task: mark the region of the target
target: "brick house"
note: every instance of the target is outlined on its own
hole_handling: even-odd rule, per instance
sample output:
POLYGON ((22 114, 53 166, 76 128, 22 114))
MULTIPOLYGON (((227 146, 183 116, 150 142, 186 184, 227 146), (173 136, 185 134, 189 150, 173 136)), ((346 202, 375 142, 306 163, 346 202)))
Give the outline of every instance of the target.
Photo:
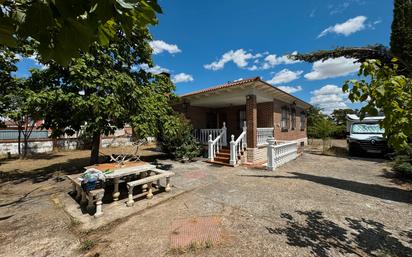
POLYGON ((297 145, 301 147, 307 144, 306 111, 311 105, 267 83, 257 77, 233 82, 192 92, 182 95, 179 104, 175 105, 175 110, 185 115, 191 122, 195 130, 195 134, 199 141, 209 147, 209 160, 217 163, 234 165, 241 164, 258 164, 267 162, 267 139, 272 135, 276 141, 297 141, 297 145), (236 150, 231 151, 230 144, 235 144, 236 150))

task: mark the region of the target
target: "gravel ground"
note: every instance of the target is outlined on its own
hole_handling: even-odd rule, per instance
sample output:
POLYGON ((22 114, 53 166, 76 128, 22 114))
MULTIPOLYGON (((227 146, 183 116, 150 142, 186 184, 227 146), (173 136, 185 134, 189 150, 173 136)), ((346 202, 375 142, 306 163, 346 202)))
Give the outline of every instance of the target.
POLYGON ((99 230, 84 234, 76 233, 75 225, 54 200, 53 196, 68 190, 67 181, 57 182, 50 180, 35 184, 27 181, 17 185, 10 182, 3 184, 0 193, 0 256, 195 256, 412 256, 412 192, 407 188, 399 185, 383 171, 388 168, 383 160, 371 159, 332 157, 305 153, 297 160, 289 163, 272 172, 242 168, 218 167, 202 162, 185 164, 169 161, 160 161, 184 179, 175 179, 175 186, 182 187, 188 184, 196 189, 167 202, 99 230), (178 219, 192 219, 205 216, 219 217, 224 236, 219 244, 187 249, 178 253, 170 249, 171 224, 178 219), (21 200, 21 188, 18 197, 16 187, 23 187, 27 193, 40 186, 21 200), (87 247, 92 249, 86 251, 79 250, 87 247))

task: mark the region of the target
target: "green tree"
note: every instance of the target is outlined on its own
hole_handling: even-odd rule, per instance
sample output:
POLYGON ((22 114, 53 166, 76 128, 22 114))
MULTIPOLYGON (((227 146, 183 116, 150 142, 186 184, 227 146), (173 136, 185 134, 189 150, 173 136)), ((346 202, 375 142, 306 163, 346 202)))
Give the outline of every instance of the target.
POLYGON ((367 80, 353 80, 347 81, 344 85, 343 90, 349 92, 349 99, 352 101, 367 101, 365 106, 360 109, 361 119, 367 114, 377 115, 380 110, 385 114, 385 119, 382 120, 380 125, 385 129, 385 135, 388 139, 389 144, 398 151, 408 146, 408 138, 412 133, 412 87, 411 78, 398 74, 396 61, 390 66, 383 64, 378 60, 370 60, 363 63, 358 74, 370 78, 367 80))
POLYGON ((348 109, 336 109, 331 113, 331 117, 333 121, 334 121, 336 125, 342 125, 346 124, 346 115, 349 114, 358 114, 358 111, 356 110, 351 109, 347 108, 348 109))
POLYGON ((391 52, 397 59, 401 60, 401 63, 406 65, 408 72, 404 74, 402 69, 400 73, 412 77, 412 13, 412 0, 394 0, 394 6, 393 17, 390 46, 391 46, 391 52))
POLYGON ((155 25, 157 21, 156 14, 162 11, 156 0, 133 0, 129 1, 119 0, 52 0, 0 0, 0 45, 11 47, 18 47, 20 40, 34 40, 39 43, 38 52, 44 63, 53 60, 61 64, 68 64, 72 57, 78 57, 81 51, 88 51, 93 42, 97 41, 101 46, 107 46, 121 35, 128 40, 132 40, 134 27, 145 28, 149 25, 155 25))
MULTIPOLYGON (((6 47, 0 47, 0 117, 5 115, 5 113, 10 109, 13 92, 17 86, 18 81, 12 74, 18 70, 16 64, 18 59, 13 51, 6 47)), ((0 126, 2 122, 0 119, 0 126)))
POLYGON ((173 93, 174 87, 167 74, 154 75, 146 72, 139 67, 144 63, 152 66, 151 54, 152 50, 149 45, 151 38, 147 28, 134 27, 132 41, 118 34, 119 40, 111 43, 106 47, 95 42, 89 51, 82 53, 80 57, 72 60, 71 65, 67 67, 59 65, 53 62, 49 63, 50 67, 42 72, 43 76, 38 82, 47 85, 47 91, 42 92, 41 99, 45 113, 45 127, 53 129, 53 137, 59 136, 64 133, 71 134, 81 129, 92 136, 91 163, 96 163, 98 159, 101 134, 107 135, 113 133, 116 129, 121 128, 127 123, 132 124, 136 136, 140 137, 156 135, 157 127, 157 119, 169 114, 170 107, 167 103, 174 97, 173 93))
POLYGON ((345 91, 350 92, 350 100, 354 101, 367 102, 366 106, 360 110, 363 118, 366 114, 375 115, 381 110, 386 117, 381 124, 385 130, 390 144, 393 148, 398 149, 404 148, 408 143, 408 138, 412 135, 410 129, 412 126, 406 119, 410 118, 411 106, 410 80, 412 76, 412 43, 411 39, 412 35, 412 0, 394 0, 394 17, 392 25, 391 44, 391 49, 378 45, 362 47, 341 47, 334 50, 327 51, 323 50, 307 54, 297 55, 291 55, 291 58, 312 62, 344 56, 350 58, 354 58, 363 63, 358 74, 366 77, 370 77, 370 81, 363 78, 356 80, 347 81, 344 86, 345 91), (393 92, 388 92, 393 89, 393 92))
POLYGON ((322 120, 325 119, 325 115, 323 113, 322 115, 321 109, 315 106, 311 106, 306 112, 307 116, 308 137, 313 138, 317 137, 317 136, 312 128, 322 120))
POLYGON ((323 118, 319 120, 310 128, 307 129, 311 131, 309 132, 316 137, 322 139, 322 143, 323 147, 322 146, 322 151, 324 154, 327 150, 327 142, 335 131, 336 129, 336 125, 330 120, 326 118, 323 118))
POLYGON ((192 131, 193 129, 191 124, 182 115, 178 114, 168 116, 166 119, 160 121, 162 124, 158 127, 160 127, 160 132, 158 135, 158 142, 159 142, 163 152, 168 154, 177 159, 186 160, 190 160, 200 155, 200 144, 196 140, 193 135, 192 131))

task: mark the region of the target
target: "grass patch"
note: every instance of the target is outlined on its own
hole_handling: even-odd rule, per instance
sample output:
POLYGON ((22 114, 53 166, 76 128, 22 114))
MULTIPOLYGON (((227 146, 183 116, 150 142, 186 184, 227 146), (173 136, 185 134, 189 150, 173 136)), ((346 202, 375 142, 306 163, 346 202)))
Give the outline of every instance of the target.
POLYGON ((81 245, 80 249, 83 251, 88 251, 92 249, 95 245, 96 243, 94 241, 90 240, 86 240, 82 242, 81 245))
POLYGON ((207 240, 202 242, 196 241, 192 241, 188 246, 182 247, 184 246, 178 247, 176 247, 171 249, 171 253, 176 254, 195 253, 203 249, 209 249, 213 247, 214 245, 213 241, 211 240, 207 240))

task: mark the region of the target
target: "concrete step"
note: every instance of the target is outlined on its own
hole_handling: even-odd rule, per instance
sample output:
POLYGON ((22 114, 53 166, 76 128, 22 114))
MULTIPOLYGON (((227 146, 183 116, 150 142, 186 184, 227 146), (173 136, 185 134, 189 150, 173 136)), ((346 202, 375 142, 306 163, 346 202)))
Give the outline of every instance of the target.
POLYGON ((215 161, 229 163, 230 159, 231 158, 228 158, 216 156, 214 159, 215 161))

